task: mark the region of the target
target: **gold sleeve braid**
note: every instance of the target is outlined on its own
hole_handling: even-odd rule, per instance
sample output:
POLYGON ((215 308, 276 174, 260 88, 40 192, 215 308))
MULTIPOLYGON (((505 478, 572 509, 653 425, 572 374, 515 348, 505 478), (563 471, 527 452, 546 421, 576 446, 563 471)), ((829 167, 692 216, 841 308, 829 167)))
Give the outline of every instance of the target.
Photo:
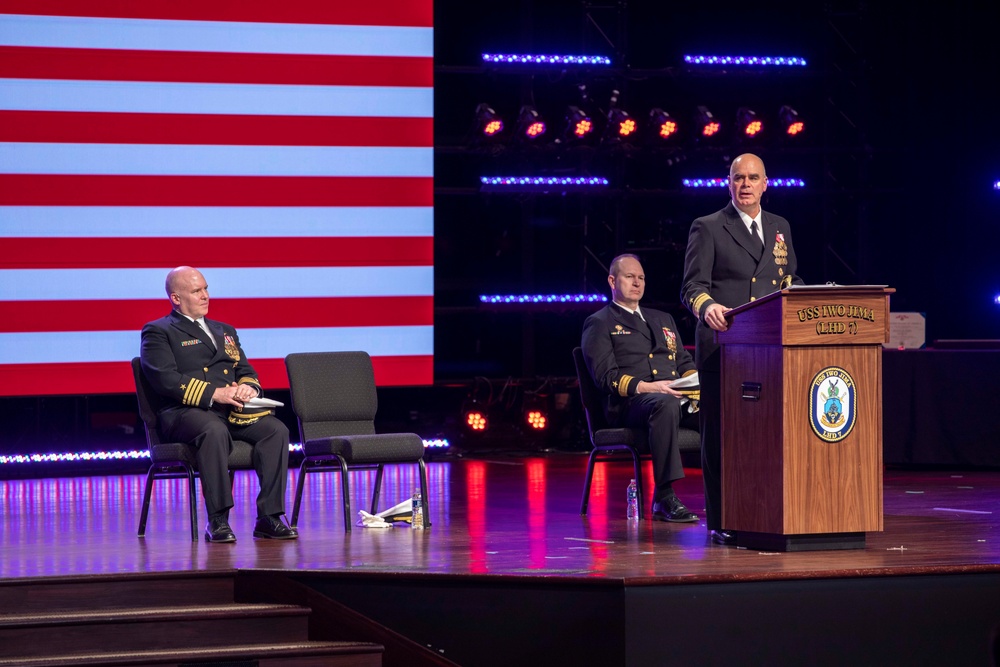
POLYGON ((623 374, 620 379, 618 385, 618 392, 620 396, 625 397, 629 396, 628 390, 629 386, 634 379, 634 376, 623 374))
POLYGON ((182 401, 182 405, 199 405, 205 391, 209 387, 209 383, 205 381, 192 378, 190 378, 186 387, 182 401))
POLYGON ((702 293, 692 299, 691 303, 691 307, 692 311, 696 314, 700 313, 701 307, 707 301, 711 300, 711 296, 706 293, 702 293))

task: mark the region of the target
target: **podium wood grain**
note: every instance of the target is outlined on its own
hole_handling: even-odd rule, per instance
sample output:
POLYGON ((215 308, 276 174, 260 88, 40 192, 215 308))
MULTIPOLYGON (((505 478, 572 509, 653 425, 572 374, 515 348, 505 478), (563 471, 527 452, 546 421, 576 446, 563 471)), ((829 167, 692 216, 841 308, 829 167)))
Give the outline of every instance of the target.
POLYGON ((888 290, 867 287, 785 290, 735 310, 730 330, 719 334, 722 351, 723 526, 728 529, 785 536, 883 531, 881 373, 881 344, 887 337, 888 290), (833 366, 844 369, 855 381, 854 426, 848 435, 837 441, 824 440, 810 426, 810 398, 813 380, 821 370, 833 366), (744 398, 744 385, 759 386, 759 396, 744 398))

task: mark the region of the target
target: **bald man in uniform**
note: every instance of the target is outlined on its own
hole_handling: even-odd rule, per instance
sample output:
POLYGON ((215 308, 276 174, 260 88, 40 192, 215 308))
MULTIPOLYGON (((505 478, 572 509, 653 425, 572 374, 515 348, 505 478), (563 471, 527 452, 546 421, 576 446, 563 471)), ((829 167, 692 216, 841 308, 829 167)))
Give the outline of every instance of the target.
POLYGON ((690 228, 685 260, 681 300, 697 318, 695 360, 698 368, 701 389, 700 424, 707 527, 713 543, 727 545, 736 544, 736 535, 722 527, 721 448, 720 418, 721 404, 720 350, 715 338, 716 332, 727 331, 726 312, 791 284, 803 284, 796 274, 797 264, 788 221, 784 218, 761 210, 761 198, 768 185, 763 161, 754 154, 742 154, 731 163, 729 180, 730 202, 720 211, 695 220, 690 228))
POLYGON ((652 510, 653 520, 680 523, 696 522, 699 518, 680 501, 672 487, 672 482, 685 476, 678 446, 683 394, 670 386, 680 377, 695 373, 695 364, 683 345, 675 322, 669 314, 649 308, 640 308, 639 302, 644 294, 645 274, 636 255, 626 254, 615 258, 610 264, 608 280, 614 302, 586 318, 581 345, 587 367, 596 384, 606 395, 605 415, 610 425, 646 428, 653 461, 654 488, 652 510))
POLYGON ((206 318, 209 307, 208 285, 201 271, 183 265, 170 271, 166 279, 166 291, 173 308, 171 314, 144 325, 141 334, 141 355, 142 371, 156 392, 161 436, 168 440, 191 443, 195 448, 208 517, 206 537, 209 542, 236 542, 236 536, 228 522, 229 510, 234 505, 228 469, 228 459, 234 438, 254 445, 253 462, 261 487, 257 499, 257 517, 253 533, 255 537, 284 540, 298 538, 297 530, 288 526, 283 519, 288 460, 289 434, 287 427, 268 410, 244 410, 245 402, 262 394, 261 385, 242 348, 235 327, 206 318))

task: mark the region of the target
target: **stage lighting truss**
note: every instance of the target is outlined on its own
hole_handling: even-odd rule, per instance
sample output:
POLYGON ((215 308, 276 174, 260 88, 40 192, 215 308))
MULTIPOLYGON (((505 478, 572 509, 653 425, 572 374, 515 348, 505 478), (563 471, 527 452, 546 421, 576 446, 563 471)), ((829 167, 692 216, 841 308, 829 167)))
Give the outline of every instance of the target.
POLYGON ((502 136, 504 125, 502 118, 487 103, 480 103, 476 108, 475 112, 477 136, 482 140, 495 140, 502 136))
POLYGON ((679 129, 679 125, 667 112, 660 108, 655 108, 650 111, 650 126, 652 135, 658 140, 665 141, 674 139, 677 135, 679 129))
POLYGON ((742 107, 737 110, 736 125, 739 136, 744 139, 754 139, 760 136, 764 128, 762 120, 757 116, 756 112, 746 107, 742 107))
POLYGON ((695 129, 698 135, 703 138, 711 138, 717 136, 721 128, 721 124, 717 121, 711 111, 705 106, 697 106, 695 120, 695 129))
POLYGON ((789 137, 796 137, 802 134, 805 129, 805 125, 797 111, 790 106, 784 105, 779 110, 779 119, 783 128, 785 135, 789 137))

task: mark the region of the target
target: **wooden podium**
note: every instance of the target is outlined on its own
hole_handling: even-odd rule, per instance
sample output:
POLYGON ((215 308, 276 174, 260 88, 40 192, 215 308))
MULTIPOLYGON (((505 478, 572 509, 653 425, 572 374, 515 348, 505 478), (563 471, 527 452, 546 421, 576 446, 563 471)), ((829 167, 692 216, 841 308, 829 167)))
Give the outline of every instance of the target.
POLYGON ((772 551, 864 548, 866 532, 882 530, 882 344, 888 337, 889 296, 894 290, 881 286, 805 286, 787 288, 730 311, 730 328, 716 335, 721 348, 722 528, 737 532, 737 546, 772 551))

